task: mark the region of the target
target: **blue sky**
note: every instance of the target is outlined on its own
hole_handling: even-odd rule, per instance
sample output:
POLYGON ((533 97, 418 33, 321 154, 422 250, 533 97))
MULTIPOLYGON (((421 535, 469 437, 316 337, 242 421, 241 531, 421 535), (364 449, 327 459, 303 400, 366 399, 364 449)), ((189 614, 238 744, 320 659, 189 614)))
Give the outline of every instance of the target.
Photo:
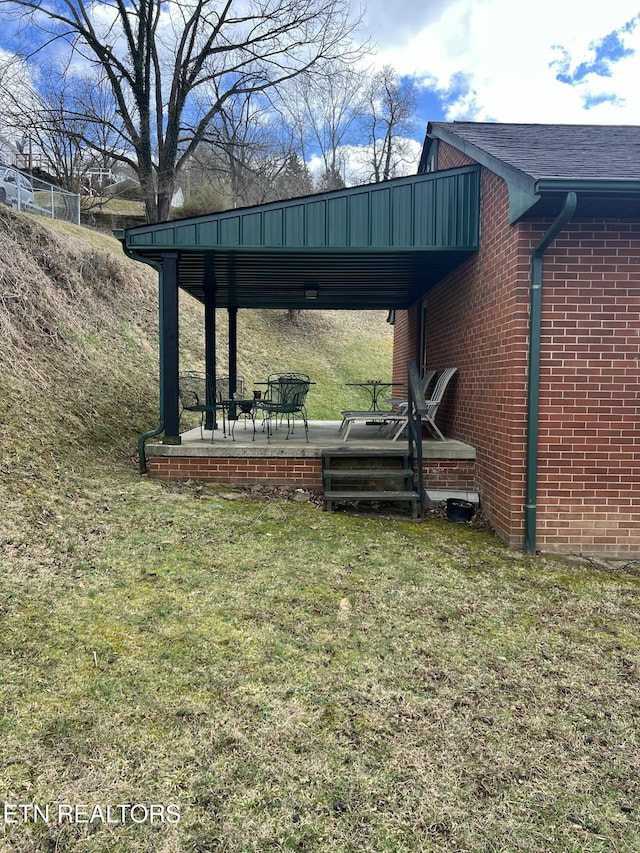
POLYGON ((369 0, 365 20, 377 43, 377 64, 390 64, 419 83, 422 92, 419 122, 424 128, 428 120, 461 120, 544 123, 640 124, 640 0, 609 0, 603 3, 580 0, 538 0, 534 5, 506 0, 436 0, 393 4, 386 0, 369 0))
MULTIPOLYGON (((537 0, 533 5, 511 0, 401 0, 364 0, 363 34, 371 34, 377 49, 375 65, 390 65, 419 84, 421 97, 416 136, 421 143, 428 120, 461 120, 553 123, 640 124, 640 0, 537 0)), ((5 19, 0 30, 0 46, 10 50, 16 47, 14 26, 5 19)))
MULTIPOLYGON (((386 0, 365 0, 362 34, 371 34, 376 48, 375 65, 390 65, 419 84, 421 97, 416 136, 421 142, 428 120, 474 120, 478 121, 640 124, 640 0, 538 0, 532 5, 510 0, 403 0, 399 4, 386 0)), ((14 26, 5 18, 0 31, 0 46, 9 50, 16 47, 14 26)))
MULTIPOLYGON (((417 159, 428 121, 450 121, 454 120, 538 123, 640 124, 640 0, 536 0, 536 4, 525 4, 516 0, 401 0, 366 0, 361 33, 371 36, 376 49, 373 66, 390 65, 417 83, 420 93, 419 113, 416 118, 415 155, 417 159)), ((0 46, 10 50, 16 47, 11 25, 5 20, 0 31, 0 46)))

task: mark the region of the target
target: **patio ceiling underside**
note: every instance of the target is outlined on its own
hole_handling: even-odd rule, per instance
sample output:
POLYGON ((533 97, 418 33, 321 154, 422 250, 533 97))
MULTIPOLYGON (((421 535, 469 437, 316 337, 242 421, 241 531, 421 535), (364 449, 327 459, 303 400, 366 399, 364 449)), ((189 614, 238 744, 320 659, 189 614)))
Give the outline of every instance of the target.
POLYGON ((206 288, 214 288, 216 306, 222 308, 324 309, 339 310, 355 309, 384 310, 408 308, 441 279, 466 260, 473 251, 440 250, 399 252, 395 250, 360 252, 347 251, 325 252, 302 250, 298 252, 220 251, 197 252, 192 250, 181 255, 178 264, 178 285, 199 301, 204 302, 206 288), (307 298, 310 291, 318 294, 313 298, 307 298))

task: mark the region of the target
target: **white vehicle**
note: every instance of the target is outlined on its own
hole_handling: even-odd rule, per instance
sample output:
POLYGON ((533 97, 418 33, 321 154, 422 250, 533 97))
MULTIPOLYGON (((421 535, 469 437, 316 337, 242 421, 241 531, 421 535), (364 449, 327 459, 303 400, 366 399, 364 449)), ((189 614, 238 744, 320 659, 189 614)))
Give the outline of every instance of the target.
POLYGON ((14 168, 8 167, 0 167, 0 203, 5 203, 10 205, 19 209, 33 207, 34 203, 34 194, 32 185, 28 178, 14 168))

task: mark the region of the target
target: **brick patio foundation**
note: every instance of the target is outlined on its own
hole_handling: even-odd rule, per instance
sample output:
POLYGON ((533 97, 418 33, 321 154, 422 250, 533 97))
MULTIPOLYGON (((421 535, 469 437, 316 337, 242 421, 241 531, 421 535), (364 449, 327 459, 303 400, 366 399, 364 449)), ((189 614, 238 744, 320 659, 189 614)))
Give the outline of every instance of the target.
MULTIPOLYGON (((241 486, 260 485, 280 485, 298 488, 322 489, 322 461, 320 457, 274 457, 152 456, 148 463, 149 477, 170 480, 193 480, 241 486)), ((425 488, 472 490, 476 489, 475 476, 475 465, 473 460, 444 459, 440 460, 424 460, 423 468, 425 488)))

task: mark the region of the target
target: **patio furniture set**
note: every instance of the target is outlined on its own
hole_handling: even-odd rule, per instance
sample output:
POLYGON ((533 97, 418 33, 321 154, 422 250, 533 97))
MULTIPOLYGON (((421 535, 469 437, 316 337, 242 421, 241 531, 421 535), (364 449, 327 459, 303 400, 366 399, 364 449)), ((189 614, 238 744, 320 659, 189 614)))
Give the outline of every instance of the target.
MULTIPOLYGON (((306 397, 311 386, 315 384, 307 374, 296 372, 271 374, 266 381, 254 383, 265 388, 256 388, 250 398, 245 395, 243 377, 237 377, 235 391, 231 394, 229 377, 218 377, 214 383, 207 373, 188 371, 180 374, 179 381, 180 414, 185 411, 200 413, 200 432, 203 439, 207 419, 215 424, 217 413, 221 412, 224 438, 229 434, 234 441, 237 421, 242 418, 246 429, 247 421, 251 422, 254 441, 256 433, 256 420, 261 421, 269 443, 275 430, 287 423, 286 440, 294 433, 296 416, 303 421, 306 441, 308 442, 308 422, 306 408, 306 397)), ((380 407, 382 393, 400 383, 375 380, 346 383, 348 387, 363 388, 370 396, 370 407, 365 410, 343 410, 339 433, 344 441, 348 441, 353 425, 359 422, 378 427, 382 435, 394 442, 406 431, 409 415, 409 400, 393 398, 383 401, 393 408, 384 409, 380 407)), ((434 420, 447 387, 457 368, 447 368, 438 375, 431 392, 430 388, 437 372, 431 369, 422 376, 420 390, 426 400, 422 420, 440 440, 446 440, 434 420)), ((214 432, 212 428, 210 437, 213 443, 214 432)))
MULTIPOLYGON (((386 410, 380 409, 378 403, 382 385, 389 388, 398 383, 386 383, 372 382, 370 383, 356 383, 362 385, 369 385, 372 401, 371 407, 365 411, 356 411, 346 410, 342 412, 342 422, 340 426, 340 433, 344 441, 348 440, 352 428, 355 423, 362 422, 371 425, 377 425, 383 434, 393 442, 405 433, 409 417, 409 401, 405 399, 391 399, 387 401, 393 408, 386 410)), ((423 422, 442 442, 446 439, 436 424, 435 418, 447 387, 458 368, 446 368, 437 377, 432 392, 430 388, 437 371, 433 370, 426 371, 421 379, 420 391, 425 401, 425 410, 421 417, 423 422)))
MULTIPOLYGON (((251 421, 254 441, 256 432, 256 420, 262 420, 262 426, 270 443, 274 431, 284 424, 285 419, 287 424, 287 440, 294 432, 296 415, 303 420, 305 436, 308 442, 308 422, 306 410, 306 397, 310 386, 316 384, 305 374, 300 372, 271 374, 266 381, 254 383, 266 388, 254 390, 252 397, 246 397, 244 391, 244 377, 237 377, 235 391, 231 395, 229 377, 220 377, 214 382, 207 373, 188 371, 179 375, 179 391, 180 413, 187 411, 200 414, 200 431, 203 439, 207 415, 214 422, 219 411, 222 416, 224 438, 229 434, 234 441, 237 421, 242 418, 246 426, 247 420, 251 421)), ((211 429, 211 442, 215 433, 211 429)))

